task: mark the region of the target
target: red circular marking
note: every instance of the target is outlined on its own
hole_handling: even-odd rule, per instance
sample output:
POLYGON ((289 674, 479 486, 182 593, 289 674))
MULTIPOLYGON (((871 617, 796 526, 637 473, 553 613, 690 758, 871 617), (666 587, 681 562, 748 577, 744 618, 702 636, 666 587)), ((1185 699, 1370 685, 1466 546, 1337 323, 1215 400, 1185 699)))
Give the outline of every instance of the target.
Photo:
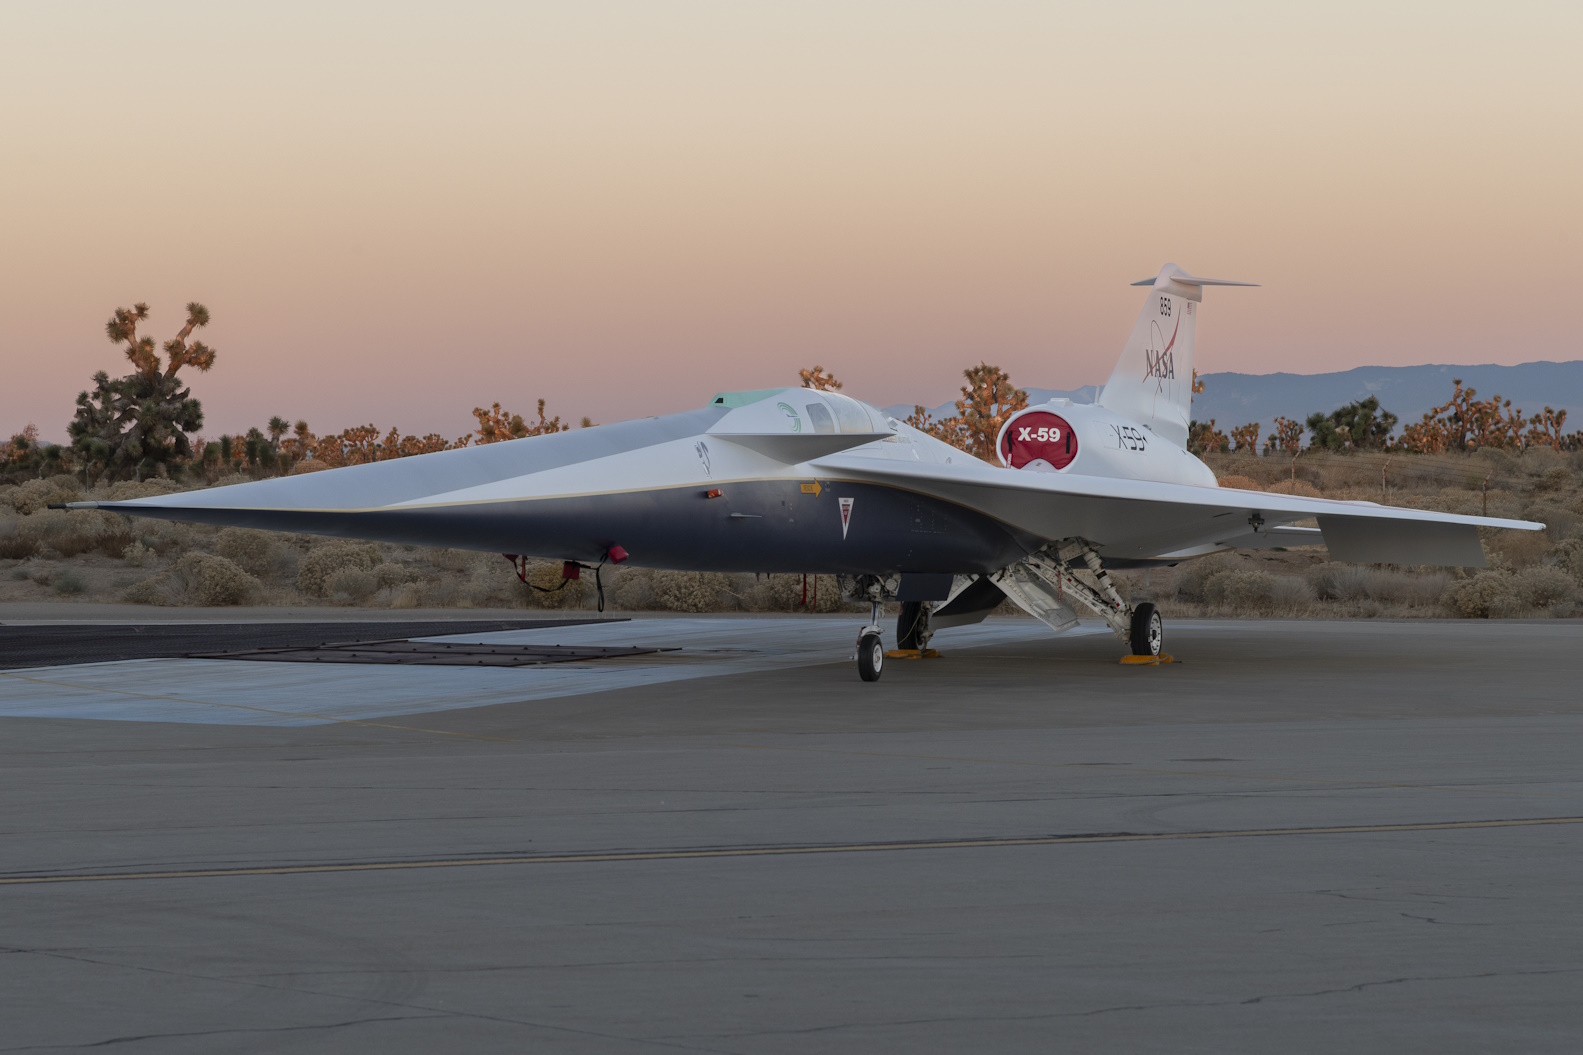
POLYGON ((1055 469, 1063 469, 1073 461, 1077 454, 1078 443, 1069 423, 1060 416, 1046 411, 1034 410, 1014 417, 1005 426, 999 440, 999 454, 1004 464, 1020 469, 1035 460, 1042 459, 1055 469))

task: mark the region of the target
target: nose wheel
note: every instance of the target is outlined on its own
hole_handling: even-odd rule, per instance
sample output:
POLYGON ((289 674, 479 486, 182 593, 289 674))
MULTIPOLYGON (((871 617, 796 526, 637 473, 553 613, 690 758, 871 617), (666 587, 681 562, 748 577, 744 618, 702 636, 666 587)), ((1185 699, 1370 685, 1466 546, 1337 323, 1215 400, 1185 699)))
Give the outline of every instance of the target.
POLYGON ((866 682, 873 682, 879 680, 883 669, 885 653, 881 635, 875 632, 861 634, 858 644, 857 653, 858 668, 861 679, 866 682))
POLYGON ((878 681, 883 671, 885 653, 879 621, 881 613, 881 604, 877 597, 871 600, 871 616, 870 623, 860 629, 857 645, 857 663, 861 679, 866 682, 878 681))

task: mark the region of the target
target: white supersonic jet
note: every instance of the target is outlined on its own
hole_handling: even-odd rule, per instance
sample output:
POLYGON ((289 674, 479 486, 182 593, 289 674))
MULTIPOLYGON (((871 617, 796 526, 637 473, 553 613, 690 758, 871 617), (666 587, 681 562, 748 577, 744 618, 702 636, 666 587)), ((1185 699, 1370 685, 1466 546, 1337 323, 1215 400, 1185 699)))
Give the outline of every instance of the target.
POLYGON ((599 427, 205 490, 125 501, 72 504, 134 516, 500 552, 519 566, 529 557, 562 561, 566 578, 609 561, 662 569, 839 575, 845 597, 871 602, 871 619, 858 633, 857 663, 863 680, 877 680, 886 656, 879 620, 883 601, 901 601, 896 645, 921 650, 937 630, 980 621, 1006 597, 1057 633, 1075 624, 1080 607, 1100 616, 1137 657, 1160 656, 1163 624, 1153 603, 1131 604, 1114 586, 1106 569, 1171 564, 1225 550, 1324 544, 1336 560, 1483 567, 1478 527, 1539 531, 1543 524, 1223 488, 1208 467, 1187 451, 1195 325, 1204 286, 1240 284, 1200 278, 1167 264, 1153 280, 1130 339, 1095 405, 1056 400, 1016 413, 999 432, 999 466, 978 460, 865 404, 837 393, 789 388, 719 394, 701 409, 599 427))

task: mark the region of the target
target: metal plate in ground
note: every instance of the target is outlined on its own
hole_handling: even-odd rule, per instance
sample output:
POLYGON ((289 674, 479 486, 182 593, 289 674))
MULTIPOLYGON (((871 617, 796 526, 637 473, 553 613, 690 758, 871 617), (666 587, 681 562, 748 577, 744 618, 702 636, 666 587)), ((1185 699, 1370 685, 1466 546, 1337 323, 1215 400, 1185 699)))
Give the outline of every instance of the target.
POLYGON ((198 621, 182 623, 105 623, 82 625, 39 624, 35 625, 0 624, 0 670, 130 660, 185 657, 190 654, 249 649, 310 648, 329 643, 407 639, 513 630, 552 630, 581 625, 628 621, 624 617, 481 619, 293 620, 289 609, 281 609, 275 619, 244 622, 214 622, 225 615, 219 612, 198 621))
POLYGON ((303 647, 268 648, 189 654, 187 658, 313 663, 498 667, 518 667, 645 655, 678 649, 670 648, 626 646, 494 644, 394 639, 390 640, 335 643, 303 647))

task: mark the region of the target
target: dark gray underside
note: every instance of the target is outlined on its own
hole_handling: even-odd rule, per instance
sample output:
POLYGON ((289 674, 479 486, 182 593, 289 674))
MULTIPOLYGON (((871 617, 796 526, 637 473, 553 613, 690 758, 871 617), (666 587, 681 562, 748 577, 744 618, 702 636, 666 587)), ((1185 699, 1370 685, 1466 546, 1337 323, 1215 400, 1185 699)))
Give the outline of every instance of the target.
POLYGON ((957 505, 901 489, 867 483, 829 482, 818 495, 802 493, 798 480, 727 483, 720 498, 707 498, 703 487, 417 509, 356 512, 194 508, 106 504, 100 507, 128 514, 193 522, 528 555, 548 559, 598 561, 612 545, 626 549, 633 565, 677 570, 767 572, 873 573, 912 572, 988 573, 1004 567, 1038 546, 1042 540, 1020 536, 992 518, 957 505), (852 499, 850 521, 843 534, 840 501, 852 499))

